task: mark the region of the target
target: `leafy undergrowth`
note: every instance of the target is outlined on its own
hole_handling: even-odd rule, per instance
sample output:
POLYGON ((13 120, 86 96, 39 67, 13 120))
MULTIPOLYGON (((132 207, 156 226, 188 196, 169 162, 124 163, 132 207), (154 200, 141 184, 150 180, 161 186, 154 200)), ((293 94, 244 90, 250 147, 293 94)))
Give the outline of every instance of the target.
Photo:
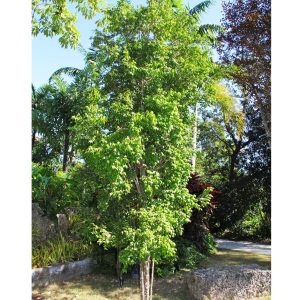
MULTIPOLYGON (((139 300, 140 298, 137 280, 136 282, 131 279, 126 280, 123 288, 118 288, 118 282, 114 276, 107 274, 91 274, 66 282, 52 284, 45 288, 35 289, 33 292, 33 299, 38 300, 54 299, 57 300, 109 300, 115 299, 120 300, 139 300)), ((190 270, 184 269, 172 276, 155 280, 153 300, 184 300, 188 299, 188 292, 185 284, 184 275, 190 270)), ((201 267, 210 267, 218 265, 250 264, 255 263, 262 265, 268 268, 271 267, 270 256, 254 254, 250 253, 227 250, 225 251, 220 251, 215 254, 210 256, 201 267)), ((261 297, 254 300, 270 300, 272 297, 261 297)))

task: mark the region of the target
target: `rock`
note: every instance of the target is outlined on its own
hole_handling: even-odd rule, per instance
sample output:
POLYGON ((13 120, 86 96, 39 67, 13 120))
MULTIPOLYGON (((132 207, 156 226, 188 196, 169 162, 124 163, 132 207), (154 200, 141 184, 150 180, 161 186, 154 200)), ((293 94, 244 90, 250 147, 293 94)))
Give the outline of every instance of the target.
POLYGON ((186 277, 187 285, 192 297, 197 300, 242 300, 271 294, 271 271, 263 269, 257 265, 241 265, 237 266, 216 267, 205 269, 199 269, 189 272, 186 277))
POLYGON ((44 214, 42 210, 37 203, 32 203, 32 245, 33 247, 45 244, 47 241, 53 239, 56 235, 57 233, 55 229, 55 224, 46 216, 44 216, 44 214))
POLYGON ((57 214, 58 226, 59 231, 65 236, 68 234, 69 224, 69 222, 65 214, 57 214))
POLYGON ((96 264, 95 260, 91 258, 87 258, 80 261, 70 262, 53 266, 50 266, 42 268, 37 268, 32 270, 32 288, 46 286, 53 282, 57 282, 71 279, 82 275, 91 273, 94 269, 96 264))

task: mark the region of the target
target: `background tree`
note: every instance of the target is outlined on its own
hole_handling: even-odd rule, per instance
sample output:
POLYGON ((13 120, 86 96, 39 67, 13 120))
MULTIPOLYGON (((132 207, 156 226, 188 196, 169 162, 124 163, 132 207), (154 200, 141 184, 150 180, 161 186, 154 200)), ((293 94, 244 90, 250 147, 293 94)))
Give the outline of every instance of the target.
POLYGON ((46 154, 38 159, 35 155, 33 158, 34 162, 41 162, 47 158, 51 158, 55 157, 58 161, 62 156, 62 170, 66 172, 68 164, 72 163, 75 155, 75 145, 73 141, 73 135, 72 128, 74 125, 74 117, 80 113, 88 103, 89 99, 89 87, 85 78, 86 74, 86 70, 80 70, 73 68, 63 68, 56 71, 49 79, 49 84, 45 85, 33 93, 33 150, 35 154, 37 146, 34 142, 38 133, 39 139, 43 146, 47 149, 46 154), (61 76, 64 74, 73 76, 73 81, 69 82, 61 76))
POLYGON ((223 6, 224 16, 222 20, 222 25, 225 29, 219 38, 220 42, 218 49, 222 63, 233 64, 239 68, 239 72, 232 73, 233 78, 242 90, 244 98, 246 98, 250 101, 255 101, 255 105, 259 108, 264 129, 267 136, 269 148, 271 145, 271 53, 271 0, 236 0, 232 1, 224 2, 223 6))
POLYGON ((228 230, 232 233, 232 237, 245 238, 263 238, 270 237, 270 151, 267 146, 267 139, 261 119, 260 112, 250 101, 244 101, 237 107, 237 111, 226 112, 226 106, 217 103, 214 107, 210 107, 202 110, 201 116, 200 133, 200 142, 199 161, 197 170, 201 175, 202 179, 209 180, 218 189, 222 191, 219 206, 215 210, 210 223, 214 233, 220 233, 228 230), (243 221, 250 213, 254 216, 247 221, 254 228, 249 230, 242 225, 243 221))
POLYGON ((236 66, 229 72, 232 80, 230 84, 232 95, 238 100, 239 114, 244 116, 242 125, 237 117, 236 113, 230 113, 231 118, 225 118, 223 105, 216 105, 209 107, 203 107, 200 113, 202 120, 200 127, 200 149, 197 169, 201 175, 202 179, 210 180, 222 193, 220 200, 220 204, 213 214, 210 224, 213 232, 219 234, 228 231, 235 237, 243 238, 270 237, 270 201, 271 167, 270 163, 271 155, 270 149, 271 137, 271 118, 270 113, 271 107, 270 88, 271 52, 270 54, 271 36, 270 30, 271 12, 270 1, 256 1, 239 0, 223 2, 224 16, 221 24, 225 29, 219 36, 218 50, 222 64, 236 66))

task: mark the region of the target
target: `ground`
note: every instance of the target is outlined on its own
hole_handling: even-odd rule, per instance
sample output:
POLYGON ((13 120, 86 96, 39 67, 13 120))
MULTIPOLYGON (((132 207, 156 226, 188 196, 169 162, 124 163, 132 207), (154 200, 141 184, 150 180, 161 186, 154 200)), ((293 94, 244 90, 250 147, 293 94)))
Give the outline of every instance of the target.
MULTIPOLYGON (((33 290, 33 295, 32 299, 37 300, 94 300, 139 300, 139 291, 137 282, 130 279, 126 280, 123 288, 118 288, 118 282, 114 276, 100 273, 94 273, 96 274, 86 275, 79 278, 57 284, 52 284, 47 287, 33 290)), ((221 250, 207 259, 200 267, 207 267, 225 265, 248 264, 257 263, 267 268, 271 268, 271 260, 270 256, 244 252, 228 250, 221 250)), ((182 270, 169 278, 155 279, 153 300, 186 300, 188 293, 184 279, 185 273, 189 270, 182 270)), ((256 300, 270 300, 272 297, 264 297, 256 300)))

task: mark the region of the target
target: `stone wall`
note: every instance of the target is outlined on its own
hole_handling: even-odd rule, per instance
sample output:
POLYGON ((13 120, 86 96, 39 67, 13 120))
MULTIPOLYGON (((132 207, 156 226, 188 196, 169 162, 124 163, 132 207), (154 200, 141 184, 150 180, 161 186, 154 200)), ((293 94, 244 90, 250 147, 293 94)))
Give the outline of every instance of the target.
POLYGON ((32 288, 46 286, 53 282, 67 280, 77 277, 81 275, 88 274, 92 272, 96 264, 95 260, 91 259, 92 258, 88 258, 80 261, 73 262, 52 266, 41 268, 37 268, 32 270, 32 288))

